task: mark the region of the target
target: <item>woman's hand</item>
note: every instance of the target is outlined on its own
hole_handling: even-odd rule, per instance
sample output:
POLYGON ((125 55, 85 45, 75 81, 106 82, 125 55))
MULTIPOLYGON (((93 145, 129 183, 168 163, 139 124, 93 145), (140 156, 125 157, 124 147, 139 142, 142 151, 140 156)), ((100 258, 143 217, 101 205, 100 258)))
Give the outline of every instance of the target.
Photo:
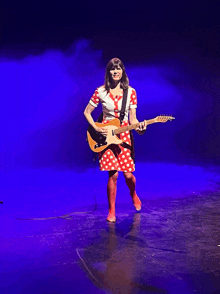
POLYGON ((140 123, 140 124, 138 128, 136 130, 140 135, 144 134, 146 130, 147 126, 147 122, 145 121, 141 122, 140 123))
POLYGON ((104 127, 96 127, 95 130, 100 133, 104 136, 107 136, 108 132, 108 129, 104 127))

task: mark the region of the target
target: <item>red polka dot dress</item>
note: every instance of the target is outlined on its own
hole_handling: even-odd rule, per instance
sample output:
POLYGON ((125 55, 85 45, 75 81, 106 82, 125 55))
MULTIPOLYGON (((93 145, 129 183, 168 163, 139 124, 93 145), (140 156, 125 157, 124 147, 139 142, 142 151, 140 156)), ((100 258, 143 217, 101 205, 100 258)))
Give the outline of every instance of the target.
MULTIPOLYGON (((135 166, 134 161, 132 157, 132 152, 133 148, 131 142, 130 131, 125 132, 120 134, 120 139, 123 140, 123 143, 119 145, 113 144, 109 145, 108 148, 99 153, 99 163, 101 171, 111 171, 115 170, 125 172, 132 172, 135 170, 135 166)), ((112 93, 108 93, 103 86, 96 90, 89 102, 92 106, 97 107, 100 102, 102 104, 103 112, 103 122, 104 124, 115 118, 119 118, 122 105, 123 94, 117 96, 113 96, 112 93)), ((137 108, 137 99, 136 92, 133 88, 129 87, 128 90, 127 103, 126 101, 125 114, 124 119, 121 126, 125 126, 129 125, 128 116, 130 108, 137 108)))

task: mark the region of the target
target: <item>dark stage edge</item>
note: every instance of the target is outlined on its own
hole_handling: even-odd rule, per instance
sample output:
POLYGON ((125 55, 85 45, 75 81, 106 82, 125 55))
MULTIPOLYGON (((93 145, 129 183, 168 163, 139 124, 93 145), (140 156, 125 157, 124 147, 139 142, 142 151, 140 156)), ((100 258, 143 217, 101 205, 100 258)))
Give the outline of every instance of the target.
MULTIPOLYGON (((164 199, 144 201, 141 213, 136 213, 130 205, 117 204, 117 220, 115 224, 109 223, 105 220, 107 211, 106 205, 94 205, 94 207, 82 207, 75 211, 60 216, 55 215, 50 218, 16 219, 15 215, 5 214, 1 215, 2 228, 10 224, 8 232, 1 235, 1 273, 0 294, 55 294, 90 293, 208 293, 220 293, 220 200, 218 192, 201 195, 194 195, 190 198, 164 199)), ((4 212, 4 203, 0 208, 4 212)))

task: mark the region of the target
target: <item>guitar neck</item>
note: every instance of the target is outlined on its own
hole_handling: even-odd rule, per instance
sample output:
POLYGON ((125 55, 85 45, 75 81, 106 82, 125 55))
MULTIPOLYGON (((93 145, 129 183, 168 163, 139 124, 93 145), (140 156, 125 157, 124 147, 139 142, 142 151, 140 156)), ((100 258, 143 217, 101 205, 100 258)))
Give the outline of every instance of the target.
MULTIPOLYGON (((135 129, 139 127, 141 122, 134 124, 123 127, 121 127, 117 129, 114 131, 116 135, 126 131, 129 131, 135 129)), ((146 120, 148 126, 150 124, 156 123, 156 120, 154 119, 149 119, 151 120, 146 120)))

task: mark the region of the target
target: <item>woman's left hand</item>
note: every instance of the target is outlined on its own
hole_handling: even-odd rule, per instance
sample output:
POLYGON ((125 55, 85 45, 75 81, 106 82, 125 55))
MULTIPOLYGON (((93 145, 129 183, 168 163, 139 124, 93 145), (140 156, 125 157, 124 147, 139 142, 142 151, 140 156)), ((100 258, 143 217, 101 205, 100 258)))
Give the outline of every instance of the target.
POLYGON ((136 130, 138 133, 143 134, 146 130, 147 126, 147 122, 145 121, 141 122, 140 123, 140 124, 138 128, 136 130))

